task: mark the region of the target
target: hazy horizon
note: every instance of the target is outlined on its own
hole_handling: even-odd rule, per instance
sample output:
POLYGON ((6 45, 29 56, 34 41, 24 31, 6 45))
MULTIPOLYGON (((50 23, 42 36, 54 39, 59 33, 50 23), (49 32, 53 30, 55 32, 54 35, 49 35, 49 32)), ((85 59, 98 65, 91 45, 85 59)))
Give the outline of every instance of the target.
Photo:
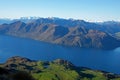
POLYGON ((90 20, 92 21, 83 19, 70 18, 57 17, 46 17, 34 16, 20 16, 22 17, 15 18, 11 18, 7 17, 1 18, 0 19, 7 20, 13 20, 26 19, 24 18, 29 19, 34 19, 47 18, 52 18, 50 19, 55 18, 63 19, 70 20, 68 19, 75 20, 82 20, 88 22, 98 23, 109 22, 109 21, 112 22, 110 21, 115 22, 120 22, 120 20, 108 20, 98 21, 94 21, 90 20))
POLYGON ((120 4, 119 6, 120 1, 118 0, 98 0, 100 1, 96 0, 1 0, 0 7, 1 13, 0 18, 12 18, 12 19, 16 18, 32 16, 48 18, 46 17, 58 17, 68 19, 70 18, 83 20, 96 22, 107 21, 112 21, 112 20, 116 21, 120 21, 119 15, 120 13, 120 9, 119 11, 120 4))

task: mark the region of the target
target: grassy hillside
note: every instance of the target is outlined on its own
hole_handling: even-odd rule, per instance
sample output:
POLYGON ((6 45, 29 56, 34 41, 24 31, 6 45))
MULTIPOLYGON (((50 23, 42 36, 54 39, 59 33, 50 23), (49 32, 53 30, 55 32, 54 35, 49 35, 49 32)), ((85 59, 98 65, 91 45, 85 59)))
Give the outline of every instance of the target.
MULTIPOLYGON (((19 79, 14 79, 12 80, 18 80, 24 77, 26 77, 26 79, 31 78, 28 80, 35 80, 33 79, 38 80, 120 80, 120 76, 119 75, 111 74, 113 73, 108 73, 100 71, 88 69, 89 68, 77 67, 72 64, 72 63, 65 60, 58 59, 53 61, 35 61, 25 58, 17 57, 13 57, 9 59, 8 59, 6 63, 0 65, 0 66, 8 71, 8 73, 10 72, 10 74, 5 74, 7 78, 10 77, 12 75, 11 79, 12 78, 15 76, 17 76, 17 78, 19 78, 19 79), (21 71, 26 71, 21 73, 19 73, 21 71), (25 74, 23 75, 22 74, 22 73, 25 74), (22 77, 21 76, 21 75, 23 76, 22 77)), ((0 73, 1 74, 0 76, 0 80, 1 80, 1 76, 2 77, 5 71, 3 71, 3 73, 0 73)), ((5 79, 7 80, 9 79, 7 79, 5 79)), ((1 69, 0 71, 1 72, 1 69)))

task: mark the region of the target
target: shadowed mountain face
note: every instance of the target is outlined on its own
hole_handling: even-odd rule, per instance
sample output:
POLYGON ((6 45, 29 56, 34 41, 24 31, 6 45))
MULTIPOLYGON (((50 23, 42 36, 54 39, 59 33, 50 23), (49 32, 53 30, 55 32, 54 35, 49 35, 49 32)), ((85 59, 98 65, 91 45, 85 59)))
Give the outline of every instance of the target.
MULTIPOLYGON (((86 21, 75 20, 77 21, 71 20, 58 19, 54 20, 50 19, 46 19, 42 18, 44 19, 40 19, 30 22, 31 23, 26 23, 19 21, 10 24, 6 24, 0 25, 0 33, 3 34, 15 36, 20 37, 30 38, 33 39, 43 41, 52 43, 57 44, 68 46, 84 47, 91 48, 111 49, 112 49, 116 48, 120 46, 120 40, 117 39, 110 35, 111 33, 103 32, 101 27, 101 30, 100 31, 98 25, 99 24, 85 22, 86 21), (98 27, 99 29, 97 29, 98 27)), ((104 23, 104 25, 107 25, 108 25, 108 23, 106 24, 104 23)), ((100 24, 99 25, 103 25, 103 24, 100 24)), ((109 23, 109 26, 110 24, 112 23, 109 23)), ((107 28, 106 26, 105 28, 107 28)))
POLYGON ((5 23, 9 24, 13 22, 20 21, 27 23, 32 23, 36 25, 37 23, 37 25, 44 24, 55 24, 60 26, 69 27, 83 27, 87 29, 91 29, 98 30, 112 34, 119 32, 120 32, 120 22, 114 21, 99 22, 98 23, 94 22, 87 22, 83 20, 78 20, 70 19, 66 19, 54 17, 50 18, 41 18, 37 17, 39 18, 35 17, 28 18, 26 17, 27 18, 22 17, 24 18, 9 20, 11 19, 0 19, 0 24, 5 24, 5 23))

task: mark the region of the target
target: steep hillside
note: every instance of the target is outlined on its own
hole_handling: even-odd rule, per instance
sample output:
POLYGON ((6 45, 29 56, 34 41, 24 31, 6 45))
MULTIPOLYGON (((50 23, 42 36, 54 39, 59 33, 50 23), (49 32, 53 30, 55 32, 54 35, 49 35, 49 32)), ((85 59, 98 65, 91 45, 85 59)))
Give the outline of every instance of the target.
POLYGON ((12 79, 15 80, 21 80, 19 79, 25 80, 23 79, 35 80, 33 79, 34 77, 37 80, 119 80, 120 78, 120 76, 118 75, 116 75, 112 73, 103 72, 103 71, 92 70, 88 68, 80 67, 78 67, 74 65, 70 62, 65 60, 58 59, 53 61, 36 61, 21 57, 16 56, 16 57, 9 58, 6 62, 6 63, 0 65, 1 66, 0 71, 0 79, 6 78, 6 80, 12 79), (33 76, 33 78, 31 77, 33 76))
POLYGON ((68 46, 84 47, 91 48, 110 49, 113 49, 120 46, 120 41, 115 38, 107 33, 92 29, 87 29, 84 27, 67 27, 54 24, 50 23, 46 24, 47 23, 37 23, 33 22, 29 23, 24 23, 20 21, 17 21, 17 22, 9 24, 6 24, 0 25, 0 33, 3 34, 15 36, 20 37, 30 38, 33 39, 43 41, 52 43, 57 44, 68 46))

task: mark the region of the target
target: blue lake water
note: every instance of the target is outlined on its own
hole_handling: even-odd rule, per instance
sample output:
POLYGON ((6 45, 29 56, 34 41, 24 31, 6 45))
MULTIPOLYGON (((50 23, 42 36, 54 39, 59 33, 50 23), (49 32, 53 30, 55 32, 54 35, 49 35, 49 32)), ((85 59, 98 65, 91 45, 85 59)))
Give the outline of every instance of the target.
POLYGON ((72 62, 74 64, 78 66, 87 67, 94 69, 102 70, 106 71, 120 74, 120 48, 118 48, 114 50, 109 51, 93 49, 88 49, 72 47, 68 47, 52 44, 47 43, 33 40, 29 39, 20 38, 8 36, 0 35, 0 62, 2 63, 6 61, 9 58, 13 56, 20 56, 29 58, 35 60, 54 60, 59 58, 62 59, 68 60, 72 62))

